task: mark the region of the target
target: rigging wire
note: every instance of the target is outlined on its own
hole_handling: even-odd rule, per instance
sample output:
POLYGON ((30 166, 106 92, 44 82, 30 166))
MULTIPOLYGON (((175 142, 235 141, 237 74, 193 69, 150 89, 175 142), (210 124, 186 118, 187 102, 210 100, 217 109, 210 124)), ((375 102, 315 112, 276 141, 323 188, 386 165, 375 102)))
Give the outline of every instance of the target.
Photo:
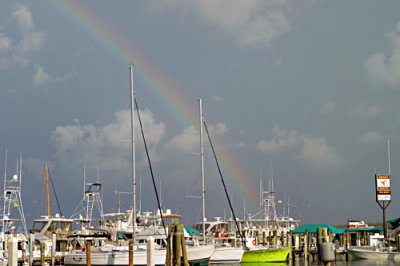
POLYGON ((142 136, 145 149, 147 158, 148 159, 149 167, 152 179, 153 185, 157 200, 158 206, 160 213, 162 223, 166 236, 168 235, 166 229, 163 217, 160 201, 156 185, 155 181, 152 167, 148 150, 147 143, 145 137, 142 123, 140 115, 139 108, 137 103, 136 98, 134 100, 136 108, 142 136))
POLYGON ((246 240, 245 242, 243 235, 243 231, 241 234, 240 230, 235 213, 234 212, 231 201, 228 194, 226 186, 224 180, 219 164, 211 139, 211 138, 205 121, 203 117, 203 121, 204 125, 208 138, 210 145, 212 149, 215 160, 218 170, 222 184, 224 188, 227 199, 233 216, 238 232, 239 231, 242 243, 243 243, 243 247, 247 250, 248 250, 248 247, 246 245, 246 240))
POLYGON ((57 195, 54 185, 53 181, 50 174, 50 171, 48 171, 49 173, 49 179, 50 179, 54 194, 55 194, 55 196, 57 204, 61 217, 63 216, 62 213, 59 201, 57 195))

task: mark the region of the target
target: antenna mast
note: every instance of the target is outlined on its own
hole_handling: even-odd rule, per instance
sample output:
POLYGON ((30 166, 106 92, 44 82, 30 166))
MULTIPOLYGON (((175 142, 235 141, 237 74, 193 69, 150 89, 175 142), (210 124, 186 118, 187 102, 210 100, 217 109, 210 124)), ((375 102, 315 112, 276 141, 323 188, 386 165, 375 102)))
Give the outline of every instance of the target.
POLYGON ((202 202, 202 219, 203 241, 205 244, 205 217, 206 219, 205 210, 205 189, 204 170, 204 153, 203 134, 203 119, 202 104, 202 100, 199 96, 199 104, 200 124, 200 147, 201 167, 202 196, 201 194, 202 202))

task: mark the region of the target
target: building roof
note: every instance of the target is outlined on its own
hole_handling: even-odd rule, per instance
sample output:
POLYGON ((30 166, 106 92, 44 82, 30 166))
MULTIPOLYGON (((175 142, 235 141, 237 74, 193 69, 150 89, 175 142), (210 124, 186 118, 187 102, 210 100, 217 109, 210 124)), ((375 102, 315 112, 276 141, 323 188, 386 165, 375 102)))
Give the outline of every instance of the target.
POLYGON ((328 224, 306 224, 297 228, 292 231, 293 234, 304 234, 307 229, 310 234, 316 234, 317 232, 317 228, 327 228, 328 230, 330 229, 333 234, 344 234, 345 232, 346 231, 340 228, 337 228, 328 224))

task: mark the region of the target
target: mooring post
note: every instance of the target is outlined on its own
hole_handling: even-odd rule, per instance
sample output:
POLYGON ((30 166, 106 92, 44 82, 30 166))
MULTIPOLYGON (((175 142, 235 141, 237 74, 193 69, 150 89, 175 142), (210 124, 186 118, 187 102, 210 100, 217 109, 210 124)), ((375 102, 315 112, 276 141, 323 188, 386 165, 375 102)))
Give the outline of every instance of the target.
POLYGON ((305 231, 304 242, 304 260, 307 261, 308 261, 308 255, 309 239, 309 234, 308 230, 305 231))
POLYGON ((154 242, 154 238, 150 236, 150 237, 147 238, 147 265, 149 266, 153 266, 155 265, 154 254, 155 246, 154 242))
POLYGON ((52 241, 51 256, 52 257, 51 260, 52 266, 56 265, 55 264, 55 260, 56 246, 56 235, 54 232, 52 235, 52 241))
POLYGON ((33 263, 33 248, 35 240, 35 235, 31 233, 30 235, 29 233, 29 246, 28 244, 29 252, 29 265, 32 265, 33 263))
POLYGON ((399 234, 396 238, 396 252, 399 252, 400 250, 400 238, 399 234))
POLYGON ((263 244, 265 247, 266 243, 266 233, 267 232, 263 231, 263 244))
POLYGON ((292 232, 290 233, 291 235, 291 243, 292 249, 291 253, 292 251, 292 256, 293 264, 295 264, 296 254, 296 243, 295 238, 296 240, 296 235, 292 234, 292 232))
POLYGON ((87 266, 91 266, 91 240, 87 240, 86 243, 86 254, 87 262, 87 266))
POLYGON ((42 241, 40 244, 40 250, 41 262, 41 266, 43 266, 45 262, 45 245, 42 241))
POLYGON ((134 264, 134 241, 133 239, 129 241, 129 266, 133 266, 134 264))
POLYGON ((181 265, 181 235, 179 231, 178 233, 179 227, 179 221, 177 220, 175 220, 174 227, 175 225, 175 230, 176 232, 174 236, 174 242, 173 240, 174 246, 174 252, 175 264, 177 265, 181 265))
POLYGON ((9 243, 8 252, 8 265, 11 266, 17 266, 18 264, 18 258, 17 254, 18 250, 18 241, 16 238, 12 238, 7 242, 9 243))
POLYGON ((188 258, 187 255, 186 244, 184 234, 184 225, 179 225, 179 231, 181 234, 181 242, 182 254, 183 262, 184 266, 189 266, 188 258))

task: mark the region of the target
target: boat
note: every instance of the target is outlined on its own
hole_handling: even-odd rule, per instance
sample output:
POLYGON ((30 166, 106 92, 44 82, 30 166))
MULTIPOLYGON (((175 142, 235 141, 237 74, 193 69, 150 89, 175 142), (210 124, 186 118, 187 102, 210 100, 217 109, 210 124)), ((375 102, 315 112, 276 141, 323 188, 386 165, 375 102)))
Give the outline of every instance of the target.
MULTIPOLYGON (((255 227, 244 227, 246 221, 242 221, 242 225, 239 225, 239 219, 237 219, 231 203, 217 158, 204 118, 202 111, 202 101, 199 97, 200 123, 200 151, 201 159, 203 202, 203 213, 202 230, 204 239, 206 235, 212 236, 218 245, 210 259, 210 263, 245 263, 249 262, 254 263, 277 262, 282 262, 286 261, 287 257, 291 250, 290 246, 282 248, 277 245, 274 247, 261 247, 257 245, 257 232, 255 227), (231 209, 232 216, 232 227, 230 233, 228 230, 228 223, 221 221, 217 216, 217 221, 208 223, 206 228, 206 220, 204 216, 204 166, 203 143, 202 131, 203 127, 205 128, 213 153, 229 205, 231 209), (233 247, 237 242, 242 243, 242 247, 233 247), (235 231, 233 224, 237 225, 235 231)), ((275 199, 274 193, 266 199, 262 199, 269 210, 272 197, 275 199)), ((275 229, 279 225, 275 220, 275 229)), ((268 224, 268 216, 264 224, 268 224)), ((273 210, 276 218, 276 212, 274 208, 273 210)))
MULTIPOLYGON (((159 206, 158 213, 151 218, 150 214, 142 216, 137 214, 136 201, 136 192, 135 151, 134 124, 133 118, 134 116, 134 109, 133 107, 136 102, 134 97, 133 84, 133 65, 130 65, 130 78, 131 84, 130 88, 131 96, 131 113, 132 155, 132 161, 133 199, 132 197, 133 204, 132 209, 129 211, 128 220, 124 227, 124 235, 135 241, 134 245, 133 260, 135 265, 147 265, 147 241, 148 237, 152 237, 156 239, 156 244, 154 260, 156 265, 165 265, 167 252, 166 248, 167 228, 161 227, 161 223, 164 224, 164 218, 175 218, 179 218, 167 211, 167 215, 164 217, 160 205, 159 206), (151 223, 151 228, 145 225, 151 223), (145 224, 144 227, 140 226, 141 223, 145 224)), ((129 251, 126 241, 122 247, 111 245, 91 249, 91 263, 94 265, 129 265, 129 251)), ((208 261, 214 251, 214 245, 198 245, 198 241, 192 241, 192 244, 186 244, 187 258, 190 263, 197 263, 201 261, 208 261)), ((86 265, 86 253, 84 249, 80 249, 68 254, 64 257, 64 265, 86 265)), ((114 230, 124 223, 119 219, 114 230)), ((118 214, 118 217, 123 217, 127 214, 118 214)), ((139 123, 141 123, 139 114, 138 112, 139 123)), ((116 224, 110 223, 111 227, 116 224)), ((147 151, 146 142, 145 147, 147 151)))
POLYGON ((73 219, 69 219, 64 217, 57 213, 53 216, 50 215, 49 188, 49 173, 48 166, 46 166, 47 211, 47 215, 43 216, 42 215, 40 219, 34 219, 30 232, 34 238, 30 240, 34 243, 32 243, 35 247, 32 256, 35 257, 40 257, 40 245, 44 243, 45 253, 49 255, 53 248, 53 240, 55 245, 54 251, 56 256, 64 255, 68 251, 70 239, 69 237, 73 234, 73 219), (52 238, 55 236, 55 239, 52 238))
POLYGON ((354 258, 360 259, 364 259, 382 261, 396 261, 396 262, 400 261, 400 253, 391 251, 391 249, 383 249, 377 247, 377 248, 373 249, 357 248, 349 248, 348 251, 354 258))

